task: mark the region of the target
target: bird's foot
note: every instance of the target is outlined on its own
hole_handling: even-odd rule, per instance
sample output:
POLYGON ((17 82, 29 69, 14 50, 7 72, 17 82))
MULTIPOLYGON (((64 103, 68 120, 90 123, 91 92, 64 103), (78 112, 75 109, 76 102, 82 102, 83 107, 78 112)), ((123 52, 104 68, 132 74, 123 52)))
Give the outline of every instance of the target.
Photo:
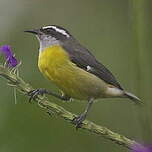
POLYGON ((30 97, 29 99, 29 103, 30 102, 35 99, 38 95, 42 95, 47 94, 47 90, 42 88, 38 88, 40 89, 36 89, 28 92, 28 96, 30 97))
POLYGON ((73 119, 72 121, 73 125, 74 123, 76 127, 76 131, 78 128, 81 128, 82 123, 85 119, 86 118, 86 114, 83 113, 73 119))
POLYGON ((64 102, 71 102, 72 100, 72 98, 71 97, 62 95, 61 98, 64 102))
POLYGON ((53 116, 54 114, 54 113, 51 109, 47 109, 46 113, 50 116, 53 116))

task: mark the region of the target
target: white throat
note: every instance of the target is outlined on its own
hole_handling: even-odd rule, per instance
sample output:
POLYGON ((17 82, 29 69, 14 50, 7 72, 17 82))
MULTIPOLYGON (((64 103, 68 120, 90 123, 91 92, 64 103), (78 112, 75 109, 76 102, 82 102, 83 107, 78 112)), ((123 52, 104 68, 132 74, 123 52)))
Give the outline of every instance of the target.
POLYGON ((41 37, 37 36, 38 41, 39 39, 40 46, 39 50, 40 52, 44 50, 44 49, 54 45, 59 45, 59 40, 58 40, 53 37, 49 36, 50 37, 44 36, 46 37, 41 37))

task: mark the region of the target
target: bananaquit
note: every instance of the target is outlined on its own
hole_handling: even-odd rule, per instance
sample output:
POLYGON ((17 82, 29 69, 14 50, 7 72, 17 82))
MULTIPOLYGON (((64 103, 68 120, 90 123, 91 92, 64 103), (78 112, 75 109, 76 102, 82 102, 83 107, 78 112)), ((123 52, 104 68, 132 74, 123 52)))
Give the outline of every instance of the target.
POLYGON ((43 89, 37 89, 30 92, 31 99, 39 94, 50 94, 60 99, 64 100, 68 100, 71 98, 81 100, 88 100, 87 105, 83 113, 73 119, 73 123, 75 124, 77 128, 81 125, 82 121, 85 120, 87 113, 89 110, 95 99, 102 98, 114 98, 112 97, 128 98, 137 103, 141 100, 134 95, 124 90, 110 71, 93 56, 92 53, 78 42, 67 30, 59 26, 52 25, 50 26, 42 27, 38 29, 29 30, 24 32, 29 32, 35 34, 40 44, 38 63, 38 66, 43 75, 58 87, 62 92, 61 96, 43 89))

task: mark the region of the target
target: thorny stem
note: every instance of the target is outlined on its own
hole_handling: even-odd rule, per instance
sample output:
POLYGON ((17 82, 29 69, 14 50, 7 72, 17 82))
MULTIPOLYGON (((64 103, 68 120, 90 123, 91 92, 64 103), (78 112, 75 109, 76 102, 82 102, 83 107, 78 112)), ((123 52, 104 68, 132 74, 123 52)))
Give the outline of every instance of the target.
MULTIPOLYGON (((136 152, 141 152, 145 150, 143 149, 147 149, 142 145, 140 144, 135 141, 124 136, 114 132, 105 127, 101 126, 98 125, 88 120, 85 120, 82 124, 81 128, 86 130, 90 132, 103 137, 114 142, 115 143, 123 146, 136 152), (137 149, 142 149, 139 151, 137 151, 137 149), (141 148, 136 148, 136 147, 140 147, 141 148)), ((0 65, 0 76, 8 80, 8 85, 9 85, 17 89, 17 90, 25 95, 28 95, 28 92, 33 90, 32 86, 25 82, 22 78, 15 74, 16 73, 10 70, 10 69, 0 65)), ((62 107, 54 103, 49 101, 46 97, 39 95, 38 96, 35 100, 36 104, 37 102, 39 106, 44 109, 49 113, 49 111, 53 112, 53 113, 71 123, 73 119, 76 115, 66 110, 62 107)))

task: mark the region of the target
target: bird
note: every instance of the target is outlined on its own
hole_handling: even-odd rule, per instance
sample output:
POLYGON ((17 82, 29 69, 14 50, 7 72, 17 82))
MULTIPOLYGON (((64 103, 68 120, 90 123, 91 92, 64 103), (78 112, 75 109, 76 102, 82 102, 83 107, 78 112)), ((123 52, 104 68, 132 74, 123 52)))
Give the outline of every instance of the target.
POLYGON ((24 31, 34 34, 37 38, 39 42, 39 46, 38 67, 40 71, 51 83, 56 85, 61 91, 61 96, 55 93, 42 88, 36 89, 29 92, 30 100, 34 99, 38 95, 49 94, 54 96, 62 100, 67 101, 71 99, 75 99, 83 101, 83 100, 87 101, 86 107, 82 113, 74 118, 72 121, 75 124, 76 128, 80 128, 82 123, 86 118, 88 112, 96 99, 105 98, 128 98, 136 103, 140 103, 140 99, 132 93, 125 91, 125 90, 116 79, 114 75, 100 62, 96 58, 96 57, 73 36, 69 32, 69 31, 62 27, 57 25, 50 25, 36 28, 29 30, 24 31))

